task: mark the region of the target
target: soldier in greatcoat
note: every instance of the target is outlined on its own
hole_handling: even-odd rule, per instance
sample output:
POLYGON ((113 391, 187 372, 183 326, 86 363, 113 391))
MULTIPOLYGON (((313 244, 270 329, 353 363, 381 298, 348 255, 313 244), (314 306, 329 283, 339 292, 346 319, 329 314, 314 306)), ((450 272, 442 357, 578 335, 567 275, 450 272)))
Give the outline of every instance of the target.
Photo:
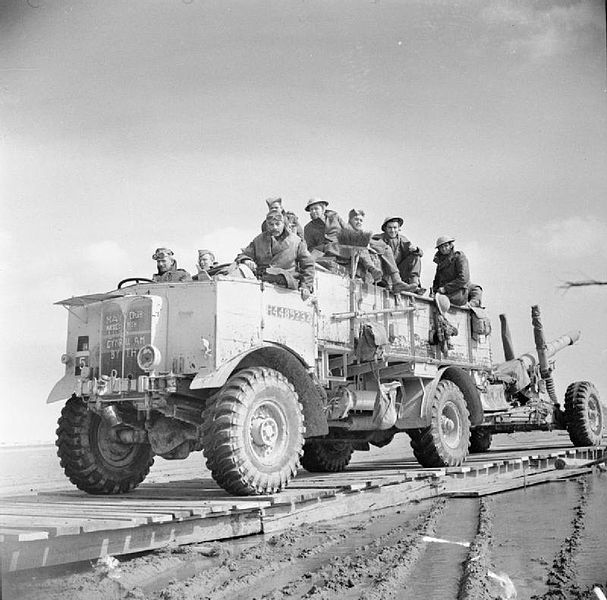
POLYGON ((335 257, 340 255, 339 250, 338 237, 339 231, 347 227, 347 225, 339 215, 335 211, 327 209, 328 201, 318 198, 311 198, 304 209, 310 214, 310 221, 304 226, 304 238, 307 245, 308 249, 315 259, 324 256, 330 256, 335 257))
POLYGON ((285 223, 285 218, 282 210, 273 209, 266 215, 266 231, 255 237, 251 242, 236 258, 235 263, 247 265, 261 280, 281 285, 293 289, 299 289, 304 300, 308 298, 313 290, 314 272, 314 261, 307 249, 305 242, 297 235, 290 232, 285 223))
POLYGON ((432 287, 432 292, 435 294, 439 293, 448 296, 452 305, 462 306, 466 304, 468 300, 468 294, 470 286, 470 277, 468 260, 463 252, 455 250, 454 244, 455 238, 448 236, 442 236, 437 239, 436 244, 437 251, 433 260, 437 265, 436 273, 432 287))
MULTIPOLYGON (((290 231, 297 234, 303 241, 304 238, 304 232, 297 216, 291 211, 286 211, 283 206, 281 197, 270 197, 265 200, 268 207, 268 211, 276 209, 282 211, 285 218, 285 224, 290 231)), ((266 231, 266 222, 265 218, 261 225, 261 230, 262 232, 266 231)))

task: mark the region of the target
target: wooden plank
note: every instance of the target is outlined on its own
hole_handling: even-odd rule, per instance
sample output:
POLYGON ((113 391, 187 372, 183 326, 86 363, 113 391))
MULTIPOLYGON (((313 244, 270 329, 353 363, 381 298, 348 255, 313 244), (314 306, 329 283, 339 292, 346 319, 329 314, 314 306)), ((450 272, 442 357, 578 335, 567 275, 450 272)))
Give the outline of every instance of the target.
POLYGON ((0 541, 4 542, 25 541, 48 539, 48 532, 40 530, 23 530, 16 528, 0 528, 0 541))
POLYGON ((0 515, 0 526, 15 526, 25 528, 44 528, 54 535, 72 535, 80 532, 97 531, 112 529, 121 529, 139 525, 136 520, 131 518, 117 519, 101 519, 85 518, 53 517, 8 515, 0 515))
POLYGON ((39 505, 24 505, 17 507, 8 507, 4 506, 0 507, 0 520, 6 515, 21 515, 26 518, 33 517, 48 517, 52 518, 61 517, 66 517, 74 519, 86 519, 107 521, 116 519, 127 521, 133 525, 139 525, 156 522, 167 522, 173 520, 173 516, 168 514, 154 513, 144 513, 135 511, 101 509, 98 508, 93 511, 84 507, 70 507, 54 508, 50 510, 44 507, 40 508, 39 505))
POLYGON ((306 523, 312 523, 334 519, 391 506, 399 506, 412 500, 432 497, 440 494, 440 487, 428 482, 409 482, 377 488, 372 488, 363 492, 338 492, 334 498, 329 498, 290 507, 286 506, 277 506, 263 510, 263 528, 265 534, 279 531, 306 523))
POLYGON ((261 515, 250 511, 219 518, 210 517, 163 523, 125 529, 87 532, 79 535, 51 537, 47 540, 24 542, 5 542, 0 549, 2 556, 2 572, 8 572, 100 558, 109 555, 117 556, 160 548, 172 543, 185 544, 206 542, 262 533, 261 515))
POLYGON ((531 486, 581 475, 591 472, 593 468, 589 467, 574 470, 562 471, 555 471, 529 475, 525 477, 519 477, 497 482, 485 486, 456 490, 448 491, 444 494, 451 497, 479 497, 531 486))

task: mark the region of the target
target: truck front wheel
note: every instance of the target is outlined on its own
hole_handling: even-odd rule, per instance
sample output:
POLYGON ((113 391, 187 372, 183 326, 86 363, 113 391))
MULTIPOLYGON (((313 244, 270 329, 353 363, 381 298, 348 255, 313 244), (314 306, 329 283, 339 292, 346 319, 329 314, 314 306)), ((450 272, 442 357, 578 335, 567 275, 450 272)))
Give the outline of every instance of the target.
POLYGON ((571 442, 576 446, 597 446, 601 444, 603 424, 603 415, 598 392, 591 382, 582 381, 570 384, 565 394, 565 418, 571 442))
POLYGON ((303 456, 301 461, 303 468, 310 472, 340 472, 344 470, 349 463, 353 452, 352 443, 347 441, 331 441, 325 442, 318 440, 307 440, 304 446, 303 456))
POLYGON ((431 416, 430 425, 424 428, 416 430, 414 434, 410 433, 411 443, 415 457, 422 466, 431 468, 462 465, 467 456, 470 437, 470 422, 468 409, 463 394, 456 384, 448 380, 441 380, 437 386, 431 400, 431 416))
POLYGON ((302 452, 304 427, 302 409, 294 388, 280 372, 266 367, 251 367, 238 372, 227 381, 214 402, 205 412, 205 432, 203 448, 213 479, 225 490, 236 495, 250 495, 274 493, 283 489, 296 474, 302 452))
POLYGON ((128 492, 136 487, 145 479, 154 461, 152 449, 148 443, 122 443, 112 436, 111 425, 108 421, 89 409, 80 398, 74 396, 68 400, 63 408, 58 422, 56 446, 61 465, 70 481, 80 489, 90 494, 116 494, 128 492))

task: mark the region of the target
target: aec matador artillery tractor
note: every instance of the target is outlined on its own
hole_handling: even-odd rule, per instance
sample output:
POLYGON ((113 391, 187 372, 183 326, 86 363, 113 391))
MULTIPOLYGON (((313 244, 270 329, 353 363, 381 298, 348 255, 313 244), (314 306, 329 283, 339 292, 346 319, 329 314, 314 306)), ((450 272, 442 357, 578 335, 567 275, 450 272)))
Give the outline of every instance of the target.
MULTIPOLYGON (((317 267, 314 296, 305 303, 297 292, 252 279, 218 275, 206 282, 156 283, 139 278, 125 279, 112 292, 69 298, 58 303, 69 311, 65 374, 49 394, 48 402, 66 402, 58 422, 57 445, 61 464, 72 483, 90 494, 128 493, 145 479, 156 455, 173 460, 186 458, 191 452, 202 450, 215 482, 230 493, 240 495, 268 494, 284 489, 300 467, 313 472, 338 472, 347 466, 354 450, 387 445, 399 431, 409 434, 414 455, 423 467, 459 466, 469 453, 488 450, 493 434, 520 431, 566 429, 574 446, 600 445, 604 420, 598 392, 589 381, 569 384, 562 406, 558 401, 551 376, 553 355, 578 339, 578 331, 545 343, 538 307, 531 309, 537 350, 515 358, 503 326, 506 363, 493 365, 489 322, 483 309, 445 307, 434 299, 411 294, 393 295, 383 288, 317 267)), ((351 273, 357 272, 354 258, 351 273)))

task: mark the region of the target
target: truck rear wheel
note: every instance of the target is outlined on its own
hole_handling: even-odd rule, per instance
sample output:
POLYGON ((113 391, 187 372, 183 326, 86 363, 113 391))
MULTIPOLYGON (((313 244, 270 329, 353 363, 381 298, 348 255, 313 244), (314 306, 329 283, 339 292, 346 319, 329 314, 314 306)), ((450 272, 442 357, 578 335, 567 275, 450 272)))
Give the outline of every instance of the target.
POLYGON ((473 429, 470 434, 469 451, 471 453, 479 453, 486 452, 490 448, 492 441, 492 432, 482 429, 473 429))
POLYGON ((304 446, 303 455, 301 462, 303 468, 310 472, 340 472, 344 470, 349 463, 353 452, 353 448, 351 442, 345 441, 331 441, 307 440, 304 446))
POLYGON ((431 400, 431 422, 429 426, 415 431, 411 438, 411 444, 415 457, 422 466, 431 468, 462 465, 467 456, 470 437, 470 422, 468 409, 463 394, 456 384, 448 380, 441 380, 437 386, 431 400))
POLYGON ((565 418, 571 442, 576 446, 597 446, 601 444, 603 424, 603 415, 598 392, 591 382, 582 381, 570 384, 565 394, 565 418))
POLYGON ((122 443, 111 435, 111 425, 103 418, 87 408, 81 399, 74 396, 68 400, 63 408, 58 422, 56 446, 61 465, 71 482, 80 489, 90 494, 118 494, 130 491, 136 487, 145 479, 154 461, 152 449, 148 443, 122 443))
POLYGON ((282 490, 296 474, 302 452, 304 427, 301 406, 294 388, 280 372, 266 367, 251 367, 238 372, 229 379, 219 393, 214 403, 206 412, 204 451, 213 479, 225 490, 236 495, 251 495, 273 493, 282 490))

